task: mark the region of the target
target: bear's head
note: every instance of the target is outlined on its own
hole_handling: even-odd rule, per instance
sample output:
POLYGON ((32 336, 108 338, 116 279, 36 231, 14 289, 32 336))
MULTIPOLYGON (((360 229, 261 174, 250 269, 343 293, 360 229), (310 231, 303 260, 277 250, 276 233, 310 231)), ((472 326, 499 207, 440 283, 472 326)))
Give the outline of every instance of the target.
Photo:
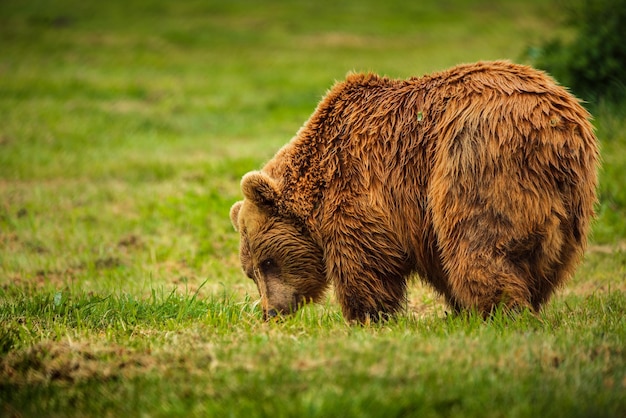
POLYGON ((234 227, 240 234, 240 258, 243 270, 256 284, 261 297, 261 302, 265 319, 294 312, 303 304, 309 302, 319 302, 328 285, 326 278, 322 250, 314 241, 304 226, 294 218, 287 215, 279 209, 280 193, 275 181, 263 172, 251 172, 244 176, 241 183, 244 200, 234 204, 229 212, 234 227))

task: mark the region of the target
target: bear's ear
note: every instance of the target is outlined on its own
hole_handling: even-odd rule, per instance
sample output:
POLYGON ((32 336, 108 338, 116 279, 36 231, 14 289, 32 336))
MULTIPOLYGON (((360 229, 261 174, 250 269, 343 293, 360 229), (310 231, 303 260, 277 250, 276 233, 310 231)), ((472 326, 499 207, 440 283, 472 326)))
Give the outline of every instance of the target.
POLYGON ((230 210, 230 218, 234 228, 236 232, 237 231, 239 230, 239 214, 243 201, 239 201, 234 204, 233 205, 230 210))
POLYGON ((275 181, 262 172, 258 171, 254 171, 247 174, 242 178, 241 187, 244 196, 259 206, 272 208, 275 207, 279 197, 278 189, 275 181))

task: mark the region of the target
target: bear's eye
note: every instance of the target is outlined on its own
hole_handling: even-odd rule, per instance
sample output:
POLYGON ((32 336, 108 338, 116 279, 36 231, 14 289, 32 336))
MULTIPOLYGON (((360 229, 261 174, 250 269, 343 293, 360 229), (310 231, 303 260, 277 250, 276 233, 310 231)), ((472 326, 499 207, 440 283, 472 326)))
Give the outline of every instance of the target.
POLYGON ((275 260, 271 258, 267 258, 260 263, 260 268, 263 274, 266 275, 273 272, 277 267, 275 260))

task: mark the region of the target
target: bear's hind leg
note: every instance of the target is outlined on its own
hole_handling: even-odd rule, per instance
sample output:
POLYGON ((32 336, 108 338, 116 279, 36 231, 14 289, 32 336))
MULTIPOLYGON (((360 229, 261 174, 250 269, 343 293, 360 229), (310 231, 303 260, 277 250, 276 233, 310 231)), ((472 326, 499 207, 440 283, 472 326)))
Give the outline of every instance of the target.
POLYGON ((505 258, 495 254, 484 248, 467 248, 470 246, 462 244, 453 249, 448 249, 446 260, 449 284, 453 299, 457 301, 463 309, 475 310, 485 317, 489 316, 497 307, 502 307, 508 310, 514 311, 527 308, 534 310, 531 301, 531 292, 529 288, 529 280, 523 277, 521 272, 517 269, 505 258))

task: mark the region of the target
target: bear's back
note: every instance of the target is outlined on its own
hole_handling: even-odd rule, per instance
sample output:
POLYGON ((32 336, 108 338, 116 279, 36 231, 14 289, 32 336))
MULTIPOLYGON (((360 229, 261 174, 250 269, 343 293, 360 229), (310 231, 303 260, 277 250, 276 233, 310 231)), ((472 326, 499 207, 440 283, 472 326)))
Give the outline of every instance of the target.
POLYGON ((571 170, 566 166, 576 161, 561 158, 564 150, 566 155, 590 155, 589 170, 594 170, 597 147, 588 114, 575 98, 545 74, 529 67, 503 62, 486 62, 458 66, 446 71, 407 80, 396 80, 371 74, 352 74, 332 87, 294 139, 281 150, 264 169, 279 180, 284 198, 284 210, 303 220, 308 219, 321 200, 347 198, 336 193, 368 194, 382 205, 394 203, 425 209, 432 168, 439 163, 446 164, 452 159, 456 167, 476 176, 493 167, 502 156, 517 155, 509 163, 555 165, 565 173, 571 170))

